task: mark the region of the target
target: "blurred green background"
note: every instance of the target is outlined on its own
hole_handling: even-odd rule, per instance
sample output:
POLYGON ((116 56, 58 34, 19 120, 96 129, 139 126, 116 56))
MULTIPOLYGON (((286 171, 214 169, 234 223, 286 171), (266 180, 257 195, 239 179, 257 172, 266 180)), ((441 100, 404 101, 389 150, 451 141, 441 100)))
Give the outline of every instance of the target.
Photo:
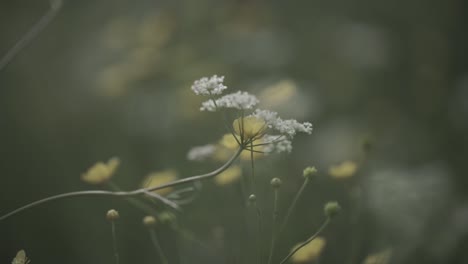
MULTIPOLYGON (((329 200, 339 200, 344 210, 324 233, 327 242, 319 263, 362 263, 368 255, 391 248, 391 263, 468 263, 468 215, 466 165, 468 154, 468 70, 467 2, 462 0, 360 1, 218 1, 214 0, 180 1, 81 0, 66 1, 54 20, 0 72, 0 215, 30 202, 53 194, 95 188, 80 181, 80 175, 96 162, 119 156, 122 162, 114 181, 125 189, 137 188, 149 172, 173 169, 182 177, 213 170, 219 163, 198 163, 187 161, 186 154, 191 147, 217 141, 226 130, 218 114, 197 112, 202 99, 192 94, 190 87, 194 80, 215 74, 226 76, 225 82, 231 91, 246 90, 259 96, 265 108, 277 111, 284 117, 313 122, 313 135, 297 136, 292 154, 262 158, 257 164, 260 181, 259 201, 265 213, 266 230, 270 229, 271 199, 270 178, 279 176, 285 183, 280 194, 280 209, 283 214, 302 183, 301 173, 304 167, 314 165, 322 173, 307 189, 276 252, 277 263, 294 244, 309 237, 322 221, 322 205, 329 200), (354 177, 338 180, 327 174, 329 167, 347 160, 362 162, 361 144, 370 139, 372 149, 354 177)), ((140 219, 145 215, 122 199, 89 197, 58 201, 29 210, 0 223, 0 261, 8 264, 19 249, 24 248, 34 263, 113 263, 110 227, 104 216, 107 209, 114 208, 122 213, 116 227, 122 263, 160 263, 140 219)), ((158 227, 158 235, 171 263, 253 263, 252 241, 256 223, 240 192, 240 183, 217 187, 212 181, 203 184, 203 189, 195 201, 185 207, 177 220, 187 235, 180 236, 166 226, 158 227)), ((14 44, 50 7, 48 1, 4 0, 0 2, 0 54, 5 54, 14 44)), ((264 239, 267 246, 269 235, 266 231, 264 239)))

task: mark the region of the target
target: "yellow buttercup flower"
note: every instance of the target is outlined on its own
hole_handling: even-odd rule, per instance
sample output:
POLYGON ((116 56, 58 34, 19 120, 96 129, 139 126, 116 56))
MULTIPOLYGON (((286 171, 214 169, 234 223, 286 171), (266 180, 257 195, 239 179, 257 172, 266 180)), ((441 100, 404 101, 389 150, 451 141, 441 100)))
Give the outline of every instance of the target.
MULTIPOLYGON (((147 188, 155 187, 164 184, 171 182, 177 179, 177 172, 174 170, 168 169, 170 170, 166 170, 158 172, 153 172, 148 175, 143 182, 142 187, 147 188)), ((155 191, 155 192, 163 196, 170 193, 173 189, 174 188, 169 187, 167 188, 162 189, 155 191)))
POLYGON ((232 134, 225 134, 219 142, 219 144, 228 149, 234 150, 238 148, 239 146, 236 140, 232 134))
POLYGON ((221 185, 225 185, 230 184, 240 179, 241 175, 242 175, 242 171, 241 167, 237 165, 233 165, 220 174, 215 177, 214 180, 216 184, 221 185))
POLYGON ((242 135, 244 139, 244 140, 249 139, 256 137, 262 136, 262 131, 266 129, 266 124, 264 120, 254 116, 249 116, 247 117, 239 118, 233 121, 233 128, 236 134, 238 135, 242 135))
POLYGON ((329 175, 334 178, 339 179, 352 177, 356 172, 358 168, 358 166, 355 162, 351 161, 345 161, 340 164, 336 165, 330 167, 328 171, 329 175))
MULTIPOLYGON (((322 237, 317 237, 300 249, 291 257, 292 262, 297 263, 305 263, 313 261, 317 259, 320 255, 326 244, 326 240, 322 237)), ((291 251, 295 250, 300 244, 297 244, 291 251)))
POLYGON ((392 253, 392 249, 389 248, 367 256, 363 262, 363 264, 386 264, 390 262, 390 260, 392 253))
POLYGON ((12 260, 12 264, 26 264, 30 263, 30 260, 28 259, 24 250, 21 250, 17 252, 16 257, 12 260))
POLYGON ((117 158, 115 157, 110 159, 107 163, 99 162, 95 164, 90 168, 88 170, 86 173, 82 174, 81 179, 85 182, 91 184, 101 184, 107 182, 113 175, 118 167, 121 161, 117 158))
POLYGON ((291 80, 282 80, 270 86, 263 89, 259 96, 260 101, 261 101, 263 106, 268 108, 278 106, 285 104, 289 102, 291 98, 297 95, 297 85, 291 80))

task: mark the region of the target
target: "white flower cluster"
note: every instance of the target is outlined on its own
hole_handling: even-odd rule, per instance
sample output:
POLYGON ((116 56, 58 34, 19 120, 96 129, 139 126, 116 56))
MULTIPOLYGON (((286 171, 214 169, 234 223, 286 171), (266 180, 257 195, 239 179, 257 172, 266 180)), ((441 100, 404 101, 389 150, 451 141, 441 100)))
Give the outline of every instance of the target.
POLYGON ((187 159, 193 161, 201 161, 205 160, 213 155, 213 154, 216 150, 216 146, 211 144, 207 144, 209 145, 198 146, 194 147, 189 151, 187 155, 187 159))
POLYGON ((277 113, 268 110, 264 110, 256 109, 252 115, 265 121, 268 127, 273 129, 277 131, 282 134, 288 135, 290 139, 293 138, 297 132, 303 132, 311 135, 312 129, 312 124, 309 122, 300 123, 293 119, 284 120, 279 117, 277 113))
POLYGON ((223 84, 224 78, 224 76, 219 77, 216 75, 214 75, 210 78, 204 77, 200 79, 195 81, 191 88, 197 95, 218 95, 222 93, 223 92, 228 87, 223 84))
POLYGON ((241 110, 246 109, 252 109, 255 105, 259 103, 259 100, 255 96, 245 92, 238 91, 238 92, 225 95, 219 98, 214 101, 211 99, 202 103, 201 111, 212 111, 210 112, 216 111, 216 108, 233 108, 241 110))
MULTIPOLYGON (((267 110, 257 109, 250 115, 259 119, 263 120, 268 128, 275 131, 278 135, 265 134, 263 129, 258 138, 261 138, 263 146, 262 151, 266 153, 272 153, 291 152, 292 148, 292 140, 297 133, 300 132, 311 134, 312 130, 312 124, 308 122, 301 123, 293 119, 284 120, 278 116, 278 113, 267 110)), ((202 103, 200 110, 213 112, 222 108, 232 108, 241 110, 252 109, 260 102, 256 97, 246 92, 239 91, 225 95, 218 98, 212 98, 202 103)), ((192 89, 197 95, 220 95, 227 87, 222 84, 224 77, 219 77, 215 75, 210 78, 205 77, 194 82, 192 89)), ((203 160, 214 153, 216 146, 210 145, 196 147, 191 150, 187 156, 189 160, 203 160)))
POLYGON ((267 134, 263 136, 262 140, 268 145, 263 146, 263 151, 266 153, 274 153, 272 152, 280 153, 285 152, 290 153, 292 150, 292 144, 291 140, 288 139, 281 135, 269 135, 267 134))

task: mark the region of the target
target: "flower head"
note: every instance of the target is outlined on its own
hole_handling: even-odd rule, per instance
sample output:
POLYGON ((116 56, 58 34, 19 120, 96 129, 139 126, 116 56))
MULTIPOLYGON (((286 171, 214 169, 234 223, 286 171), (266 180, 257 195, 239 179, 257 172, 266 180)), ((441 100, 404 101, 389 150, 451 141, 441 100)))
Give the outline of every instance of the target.
POLYGON ((187 159, 193 161, 202 161, 207 159, 213 155, 216 150, 216 146, 212 144, 207 144, 207 145, 192 147, 194 148, 190 149, 187 155, 187 159))
POLYGON ((311 134, 312 130, 312 124, 308 122, 300 123, 293 119, 284 120, 278 116, 279 115, 275 112, 267 110, 256 109, 252 115, 265 121, 268 127, 279 132, 280 133, 286 135, 290 138, 293 138, 297 132, 301 132, 311 134))
POLYGON ((211 99, 202 103, 201 111, 208 111, 213 112, 217 110, 217 108, 232 108, 241 110, 248 109, 252 109, 255 105, 259 103, 259 100, 255 96, 248 93, 247 92, 237 91, 238 92, 225 95, 215 100, 215 101, 211 99))
POLYGON ((228 87, 223 84, 224 78, 224 76, 218 77, 217 75, 213 75, 213 76, 209 78, 205 77, 195 81, 191 88, 197 95, 218 95, 222 93, 226 88, 228 87))
POLYGON ((120 160, 115 157, 110 159, 107 163, 99 162, 95 164, 90 168, 88 170, 86 173, 82 174, 81 179, 85 182, 91 184, 101 184, 107 182, 112 176, 114 174, 120 163, 120 160))
MULTIPOLYGON (((326 244, 326 240, 322 237, 317 237, 300 249, 291 257, 292 262, 295 263, 304 263, 311 262, 317 259, 320 255, 324 248, 326 244)), ((296 249, 300 244, 297 244, 292 250, 296 249)))

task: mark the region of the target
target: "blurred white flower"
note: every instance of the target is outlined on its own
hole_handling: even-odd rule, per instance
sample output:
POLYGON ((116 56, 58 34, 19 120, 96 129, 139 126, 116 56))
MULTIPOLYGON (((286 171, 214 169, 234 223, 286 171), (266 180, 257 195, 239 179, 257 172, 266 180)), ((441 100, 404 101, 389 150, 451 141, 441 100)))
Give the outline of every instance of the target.
POLYGON ((312 124, 309 122, 300 123, 293 119, 284 120, 280 118, 276 112, 265 110, 256 109, 256 110, 253 114, 255 117, 263 119, 266 123, 268 127, 274 129, 282 134, 286 134, 291 138, 293 138, 297 132, 303 132, 311 135, 312 129, 312 124))
POLYGON ((192 147, 194 148, 190 149, 187 155, 187 159, 193 161, 201 161, 205 160, 213 155, 216 150, 216 146, 212 144, 207 144, 207 145, 192 147))
POLYGON ((205 77, 195 81, 191 88, 197 95, 218 95, 222 93, 223 92, 228 87, 223 84, 224 78, 224 76, 218 77, 217 75, 213 75, 213 76, 209 78, 205 77))
POLYGON ((241 110, 246 109, 252 109, 255 105, 259 103, 259 100, 255 96, 250 94, 246 92, 238 91, 239 92, 229 94, 219 98, 214 101, 211 99, 202 103, 201 111, 212 111, 210 112, 216 111, 216 108, 233 108, 241 110))

